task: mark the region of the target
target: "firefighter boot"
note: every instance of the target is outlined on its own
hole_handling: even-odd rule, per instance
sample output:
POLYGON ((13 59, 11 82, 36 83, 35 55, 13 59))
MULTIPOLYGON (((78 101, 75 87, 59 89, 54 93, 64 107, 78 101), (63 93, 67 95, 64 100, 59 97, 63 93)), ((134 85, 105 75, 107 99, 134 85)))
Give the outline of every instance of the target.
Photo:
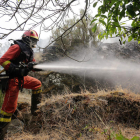
POLYGON ((40 112, 37 105, 41 103, 41 88, 40 88, 36 90, 34 90, 32 91, 31 104, 31 114, 36 116, 38 112, 40 112))
POLYGON ((12 113, 8 113, 3 111, 4 110, 0 110, 0 140, 4 140, 4 137, 7 131, 9 125, 11 121, 11 119, 12 113))
POLYGON ((7 131, 8 127, 10 123, 8 122, 0 122, 0 140, 4 140, 4 137, 7 131))

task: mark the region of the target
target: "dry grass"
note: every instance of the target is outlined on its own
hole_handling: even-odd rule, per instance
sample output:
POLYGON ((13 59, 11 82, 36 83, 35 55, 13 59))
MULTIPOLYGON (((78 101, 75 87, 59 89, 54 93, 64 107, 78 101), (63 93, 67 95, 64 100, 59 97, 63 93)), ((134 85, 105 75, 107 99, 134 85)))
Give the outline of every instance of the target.
POLYGON ((18 96, 18 102, 26 102, 30 104, 31 104, 31 95, 27 93, 22 93, 20 92, 18 96))
MULTIPOLYGON (((115 140, 115 134, 119 133, 121 132, 125 136, 130 139, 135 135, 140 136, 140 132, 139 128, 140 124, 140 95, 131 92, 126 89, 117 88, 117 89, 113 91, 109 91, 105 92, 104 90, 100 91, 97 93, 90 93, 87 91, 81 94, 57 95, 45 100, 41 105, 40 108, 43 112, 42 114, 38 114, 38 116, 31 120, 25 119, 26 124, 22 133, 18 134, 18 133, 8 137, 9 140, 77 140, 92 140, 90 139, 99 140, 105 140, 109 139, 111 140, 115 140), (112 138, 110 137, 112 134, 112 138)), ((24 108, 21 112, 23 115, 27 113, 24 108)))
MULTIPOLYGON (((60 135, 59 137, 60 134, 54 132, 54 133, 50 135, 46 135, 45 130, 44 132, 40 132, 40 133, 35 135, 28 133, 23 132, 22 135, 20 132, 18 135, 18 133, 12 136, 7 138, 7 140, 50 140, 48 139, 55 140, 61 140, 60 135)), ((67 139, 66 136, 65 138, 67 139)))

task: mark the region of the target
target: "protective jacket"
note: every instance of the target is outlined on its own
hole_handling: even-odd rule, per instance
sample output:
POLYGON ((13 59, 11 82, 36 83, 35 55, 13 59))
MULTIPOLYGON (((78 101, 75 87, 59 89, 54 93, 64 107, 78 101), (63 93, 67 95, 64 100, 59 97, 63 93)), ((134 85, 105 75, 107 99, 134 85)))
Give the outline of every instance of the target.
POLYGON ((14 63, 15 65, 19 65, 19 62, 25 62, 27 64, 29 62, 33 61, 33 51, 30 47, 26 47, 28 46, 24 43, 23 42, 22 40, 17 40, 13 42, 15 43, 13 44, 18 44, 21 50, 20 55, 15 59, 10 62, 14 63))
POLYGON ((19 65, 19 62, 24 62, 26 65, 28 62, 35 61, 35 59, 33 59, 33 50, 29 47, 27 47, 27 43, 26 45, 22 40, 15 40, 13 45, 11 45, 7 52, 0 58, 0 65, 2 65, 6 71, 7 70, 8 70, 11 63, 16 64, 14 65, 19 65))
MULTIPOLYGON (((0 59, 0 65, 2 65, 7 72, 11 64, 19 65, 19 62, 23 62, 27 64, 29 63, 27 62, 35 61, 35 59, 33 57, 33 52, 31 48, 25 45, 28 45, 21 40, 16 40, 13 45, 11 45, 7 51, 0 59)), ((1 111, 0 112, 0 122, 10 122, 11 120, 11 116, 15 111, 17 106, 17 102, 19 91, 19 87, 18 85, 19 81, 18 77, 13 78, 15 79, 9 79, 8 84, 8 88, 7 88, 4 100, 1 111)), ((22 77, 24 78, 24 84, 23 88, 30 89, 32 89, 32 93, 35 94, 41 93, 41 82, 37 79, 33 77, 27 75, 27 76, 22 77)))

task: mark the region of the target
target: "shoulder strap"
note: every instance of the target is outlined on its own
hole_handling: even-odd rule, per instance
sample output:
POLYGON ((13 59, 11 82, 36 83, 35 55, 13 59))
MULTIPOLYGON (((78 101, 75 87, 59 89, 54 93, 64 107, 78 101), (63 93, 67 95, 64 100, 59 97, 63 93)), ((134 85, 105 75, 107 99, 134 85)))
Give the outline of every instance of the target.
POLYGON ((14 45, 15 44, 14 41, 16 40, 12 39, 7 40, 10 42, 12 41, 11 45, 10 46, 14 45))

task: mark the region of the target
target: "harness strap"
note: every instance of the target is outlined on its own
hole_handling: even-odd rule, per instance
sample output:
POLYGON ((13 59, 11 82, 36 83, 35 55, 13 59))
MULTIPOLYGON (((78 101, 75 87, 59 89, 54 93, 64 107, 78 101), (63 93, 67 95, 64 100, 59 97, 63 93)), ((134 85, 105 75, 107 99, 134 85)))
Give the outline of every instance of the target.
POLYGON ((23 76, 22 77, 18 77, 18 82, 19 90, 22 92, 24 84, 24 79, 23 76), (23 82, 21 82, 22 80, 23 82))

